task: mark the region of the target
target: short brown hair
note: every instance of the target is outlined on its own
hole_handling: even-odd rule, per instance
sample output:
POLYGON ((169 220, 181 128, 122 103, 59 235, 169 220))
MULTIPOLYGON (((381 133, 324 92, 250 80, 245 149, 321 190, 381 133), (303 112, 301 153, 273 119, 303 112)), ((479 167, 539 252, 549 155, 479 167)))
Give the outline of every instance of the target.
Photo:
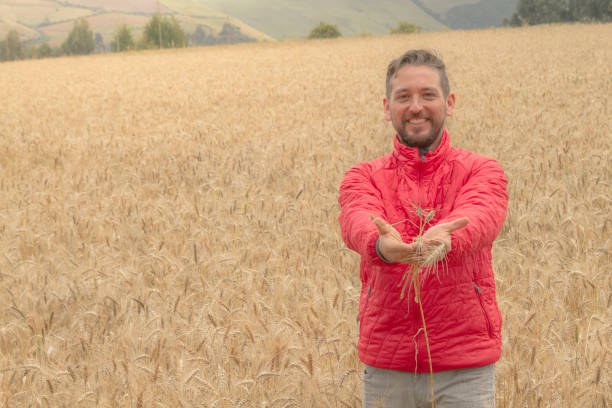
POLYGON ((401 56, 391 61, 387 69, 386 86, 386 97, 390 99, 392 86, 391 82, 400 68, 406 65, 417 65, 428 66, 438 71, 440 79, 440 84, 445 97, 449 95, 450 91, 450 87, 447 75, 446 74, 445 65, 441 58, 434 50, 410 50, 406 52, 401 56))

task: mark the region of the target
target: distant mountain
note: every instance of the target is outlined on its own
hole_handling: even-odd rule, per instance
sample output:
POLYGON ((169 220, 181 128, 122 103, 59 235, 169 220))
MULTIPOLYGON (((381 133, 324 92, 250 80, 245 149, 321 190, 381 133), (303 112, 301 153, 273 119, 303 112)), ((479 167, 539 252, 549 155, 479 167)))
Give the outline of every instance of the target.
POLYGON ((308 35, 310 29, 321 21, 329 22, 337 25, 344 36, 350 36, 366 32, 377 34, 388 34, 390 27, 394 26, 400 21, 415 23, 427 31, 438 30, 445 28, 458 29, 482 28, 501 25, 504 17, 510 17, 515 10, 519 0, 331 0, 196 0, 200 3, 238 18, 253 27, 275 38, 302 38, 308 35))
POLYGON ((500 26, 505 16, 509 18, 515 11, 519 0, 413 0, 413 2, 423 9, 430 15, 447 26, 452 29, 468 29, 487 28, 493 26, 500 26))
POLYGON ((427 30, 441 30, 446 26, 412 1, 401 0, 246 0, 198 0, 203 4, 237 18, 253 27, 278 39, 293 38, 303 38, 307 36, 312 28, 321 21, 336 24, 343 36, 351 36, 362 33, 383 34, 388 34, 391 27, 403 20, 417 24, 427 30))
POLYGON ((243 33, 258 40, 304 38, 315 25, 322 21, 336 24, 344 36, 350 36, 369 33, 376 34, 388 34, 391 27, 402 21, 414 23, 422 27, 426 31, 440 30, 445 28, 458 29, 481 28, 500 25, 504 17, 510 17, 515 10, 518 0, 256 0, 26 0, 0 0, 0 38, 10 29, 15 27, 24 41, 49 41, 54 45, 59 45, 71 30, 75 19, 85 17, 93 31, 101 34, 105 42, 109 42, 118 25, 126 24, 139 33, 153 13, 158 11, 175 16, 187 33, 193 33, 199 24, 209 33, 219 32, 224 23, 231 23, 239 27, 243 33))

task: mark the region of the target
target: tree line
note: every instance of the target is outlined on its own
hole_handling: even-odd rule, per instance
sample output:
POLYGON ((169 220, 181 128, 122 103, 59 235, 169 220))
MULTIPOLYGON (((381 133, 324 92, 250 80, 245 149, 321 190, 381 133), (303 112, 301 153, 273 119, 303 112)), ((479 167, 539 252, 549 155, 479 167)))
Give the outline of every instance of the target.
MULTIPOLYGON (((0 40, 0 61, 54 57, 65 55, 84 55, 96 52, 120 52, 134 50, 165 48, 180 48, 188 45, 201 46, 223 44, 232 44, 242 42, 252 42, 256 40, 242 33, 239 27, 229 23, 225 23, 216 35, 209 26, 198 25, 193 33, 187 35, 174 16, 163 16, 159 14, 154 14, 144 27, 141 37, 137 39, 127 25, 123 24, 116 29, 107 48, 100 33, 93 34, 86 19, 82 18, 75 21, 72 29, 59 47, 52 47, 46 42, 39 45, 24 46, 16 29, 9 30, 4 40, 0 40)), ((322 22, 312 29, 308 37, 310 39, 342 37, 337 25, 322 22)), ((390 28, 390 34, 407 34, 420 32, 422 27, 401 20, 398 25, 390 28)))
POLYGON ((24 59, 55 57, 66 55, 85 55, 97 52, 120 52, 125 51, 164 48, 181 48, 190 45, 196 46, 222 44, 231 44, 241 42, 251 42, 256 40, 240 32, 240 28, 230 23, 225 23, 220 31, 216 35, 209 26, 198 25, 192 34, 187 34, 174 16, 163 16, 159 14, 154 14, 144 27, 142 34, 138 39, 127 25, 123 24, 116 29, 107 48, 100 33, 93 34, 86 19, 82 18, 75 21, 72 29, 59 47, 53 47, 46 42, 39 45, 25 45, 16 29, 11 29, 7 34, 4 40, 0 40, 0 61, 10 61, 24 59))
MULTIPOLYGON (((312 28, 307 38, 310 39, 335 38, 342 37, 342 34, 338 28, 337 25, 325 22, 320 22, 319 24, 312 28)), ((389 33, 392 34, 407 34, 418 33, 422 31, 422 27, 415 24, 404 21, 399 21, 397 26, 391 27, 389 33)), ((372 35, 369 33, 363 33, 359 35, 372 35)))
POLYGON ((517 9, 510 18, 505 18, 503 24, 507 26, 513 26, 532 25, 565 22, 608 22, 612 20, 612 0, 518 0, 517 9))

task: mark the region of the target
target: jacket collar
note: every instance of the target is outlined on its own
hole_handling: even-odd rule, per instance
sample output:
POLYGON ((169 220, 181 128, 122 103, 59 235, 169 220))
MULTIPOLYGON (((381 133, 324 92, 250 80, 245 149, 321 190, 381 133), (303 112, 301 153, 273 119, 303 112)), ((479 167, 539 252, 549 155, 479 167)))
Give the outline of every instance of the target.
POLYGON ((413 165, 420 162, 429 167, 431 166, 436 167, 445 159, 450 147, 450 138, 446 129, 444 128, 440 143, 434 152, 428 152, 424 154, 424 162, 419 153, 419 149, 415 147, 409 147, 401 143, 398 136, 396 134, 394 141, 394 145, 395 149, 393 153, 393 157, 398 165, 413 165))

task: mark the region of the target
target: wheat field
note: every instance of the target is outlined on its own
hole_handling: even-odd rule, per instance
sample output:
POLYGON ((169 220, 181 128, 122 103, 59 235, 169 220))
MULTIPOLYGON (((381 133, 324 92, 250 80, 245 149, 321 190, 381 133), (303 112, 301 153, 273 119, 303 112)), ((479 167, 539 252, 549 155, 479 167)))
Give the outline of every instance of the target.
POLYGON ((498 159, 508 176, 510 199, 506 223, 493 249, 498 301, 504 317, 502 357, 497 366, 497 407, 606 407, 611 405, 612 207, 612 47, 612 24, 600 25, 566 25, 314 41, 301 41, 1 63, 0 69, 0 407, 361 407, 361 365, 356 354, 359 257, 344 246, 338 229, 338 188, 345 171, 357 162, 372 159, 392 150, 393 129, 383 120, 382 103, 386 63, 409 48, 436 48, 445 59, 458 106, 448 125, 452 144, 498 159))

